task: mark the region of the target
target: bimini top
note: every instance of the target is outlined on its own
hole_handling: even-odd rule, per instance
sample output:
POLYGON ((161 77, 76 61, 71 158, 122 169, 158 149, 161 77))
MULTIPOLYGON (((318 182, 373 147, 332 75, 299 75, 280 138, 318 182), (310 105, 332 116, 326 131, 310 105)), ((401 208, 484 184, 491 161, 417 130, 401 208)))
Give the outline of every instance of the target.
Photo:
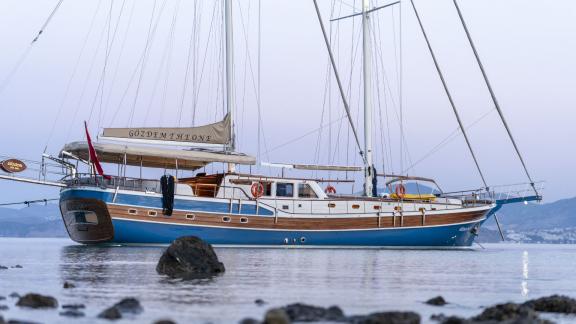
MULTIPOLYGON (((96 151, 100 162, 106 163, 123 164, 146 167, 188 170, 195 170, 201 168, 210 163, 217 162, 247 165, 254 165, 256 162, 255 158, 241 153, 229 152, 222 152, 206 150, 190 150, 170 149, 146 146, 127 145, 103 143, 92 143, 96 151)), ((89 160, 89 150, 87 141, 69 143, 65 145, 60 154, 61 158, 70 158, 70 154, 81 159, 89 160)))

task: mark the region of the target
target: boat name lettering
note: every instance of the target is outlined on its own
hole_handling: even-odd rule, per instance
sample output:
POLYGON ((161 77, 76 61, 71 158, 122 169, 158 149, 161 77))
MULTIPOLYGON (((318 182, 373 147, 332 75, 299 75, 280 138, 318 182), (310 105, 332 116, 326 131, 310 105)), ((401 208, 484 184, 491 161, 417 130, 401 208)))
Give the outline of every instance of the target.
POLYGON ((159 140, 182 141, 201 142, 210 143, 212 140, 212 135, 194 134, 183 132, 168 132, 148 130, 134 129, 130 129, 128 134, 130 138, 154 139, 159 140))

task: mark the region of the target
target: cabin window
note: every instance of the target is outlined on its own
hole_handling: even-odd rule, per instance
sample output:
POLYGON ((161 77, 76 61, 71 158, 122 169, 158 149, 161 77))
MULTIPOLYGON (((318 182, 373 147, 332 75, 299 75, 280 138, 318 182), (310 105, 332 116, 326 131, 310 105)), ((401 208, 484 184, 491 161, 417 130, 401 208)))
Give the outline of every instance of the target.
POLYGON ((152 217, 156 217, 157 216, 157 212, 155 211, 148 211, 148 216, 152 217))
POLYGON ((222 218, 223 223, 224 222, 229 222, 231 221, 231 217, 225 216, 222 218))
POLYGON ((290 183, 277 183, 276 186, 276 196, 279 197, 293 197, 294 195, 294 184, 290 183))
POLYGON ((129 208, 128 213, 132 215, 137 215, 138 213, 139 212, 135 209, 130 209, 129 208))
POLYGON ((351 206, 353 207, 351 208, 356 209, 360 209, 360 205, 356 204, 355 204, 351 206))
POLYGON ((244 217, 241 217, 240 220, 241 223, 248 223, 248 218, 244 217))
POLYGON ((98 219, 97 214, 91 211, 70 211, 68 212, 67 213, 68 217, 72 218, 75 224, 86 225, 97 225, 98 223, 98 219))
POLYGON ((376 205, 373 206, 374 210, 379 210, 382 208, 380 206, 376 205))
POLYGON ((298 187, 298 197, 301 198, 319 198, 309 184, 299 184, 298 187))
POLYGON ((191 220, 195 220, 195 214, 186 214, 186 219, 191 220))
POLYGON ((336 206, 336 204, 334 203, 329 203, 328 206, 330 208, 335 208, 336 206))

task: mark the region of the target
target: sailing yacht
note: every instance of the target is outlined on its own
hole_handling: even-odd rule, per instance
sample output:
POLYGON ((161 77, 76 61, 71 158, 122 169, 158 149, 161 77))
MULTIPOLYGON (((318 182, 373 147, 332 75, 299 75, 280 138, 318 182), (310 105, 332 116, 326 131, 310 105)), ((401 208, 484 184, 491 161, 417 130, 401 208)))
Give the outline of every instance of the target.
MULTIPOLYGON (((374 185, 378 176, 373 165, 372 110, 370 87, 364 86, 364 138, 361 150, 362 167, 283 163, 275 166, 299 170, 326 170, 364 173, 364 193, 356 195, 339 195, 329 181, 304 177, 271 176, 237 172, 237 166, 257 165, 256 158, 236 151, 235 123, 236 117, 233 91, 232 0, 223 0, 225 29, 225 101, 227 113, 223 120, 213 124, 195 127, 159 128, 141 127, 105 128, 98 141, 93 143, 86 126, 86 141, 67 143, 58 156, 44 155, 41 167, 43 177, 36 178, 20 176, 18 172, 0 172, 0 179, 19 181, 60 187, 60 207, 62 218, 71 239, 82 244, 168 244, 181 236, 196 236, 212 244, 224 246, 319 247, 380 247, 435 248, 468 247, 472 245, 482 225, 505 204, 542 199, 537 187, 531 179, 527 190, 518 190, 501 196, 486 185, 482 189, 453 193, 443 192, 433 179, 402 175, 386 175, 387 194, 379 194, 374 185), (177 178, 167 173, 159 179, 147 179, 142 171, 147 169, 196 171, 195 176, 177 178), (56 182, 45 179, 47 165, 46 160, 65 170, 65 176, 56 182), (224 163, 227 167, 225 172, 210 174, 197 171, 213 163, 224 163), (108 175, 103 172, 101 163, 118 165, 118 175, 108 175), (140 167, 140 178, 126 177, 126 166, 140 167), (417 188, 435 188, 427 192, 407 192, 413 182, 417 188), (87 165, 88 173, 78 172, 81 164, 87 165), (189 145, 187 149, 174 149, 173 145, 189 145), (219 144, 223 149, 212 149, 219 144)), ((385 7, 374 8, 369 0, 363 0, 362 11, 349 17, 362 19, 363 37, 363 83, 371 84, 371 59, 372 45, 369 37, 372 13, 385 7)), ((332 67, 357 144, 361 143, 353 123, 318 6, 314 0, 332 67)), ((464 127, 460 127, 469 145, 464 127)))

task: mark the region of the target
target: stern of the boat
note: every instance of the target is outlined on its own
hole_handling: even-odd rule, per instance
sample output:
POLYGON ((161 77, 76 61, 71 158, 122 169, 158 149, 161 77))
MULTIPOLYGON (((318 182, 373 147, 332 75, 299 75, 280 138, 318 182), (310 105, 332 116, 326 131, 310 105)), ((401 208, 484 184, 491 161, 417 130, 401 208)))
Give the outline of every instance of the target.
POLYGON ((114 237, 114 229, 111 217, 105 202, 99 199, 93 198, 68 197, 63 196, 60 201, 60 207, 62 218, 70 238, 76 242, 84 244, 93 244, 111 242, 114 237))

